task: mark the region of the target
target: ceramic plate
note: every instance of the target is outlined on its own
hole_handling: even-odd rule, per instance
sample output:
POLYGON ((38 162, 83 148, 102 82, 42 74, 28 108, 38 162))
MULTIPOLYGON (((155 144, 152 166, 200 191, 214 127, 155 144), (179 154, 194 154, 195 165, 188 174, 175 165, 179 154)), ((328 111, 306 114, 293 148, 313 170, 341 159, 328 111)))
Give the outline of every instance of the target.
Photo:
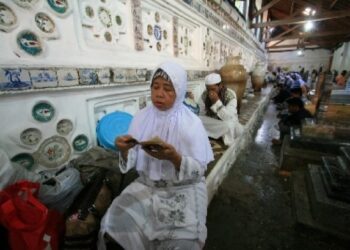
POLYGON ((154 28, 154 35, 156 39, 156 40, 160 41, 162 37, 162 34, 161 27, 157 25, 155 25, 154 28))
POLYGON ((13 2, 14 2, 19 6, 25 8, 31 8, 39 1, 37 0, 13 0, 13 2))
POLYGON ((51 9, 58 14, 63 15, 61 14, 66 14, 68 10, 69 6, 68 1, 66 0, 47 0, 47 2, 51 9))
POLYGON ((61 120, 57 123, 57 127, 56 128, 57 132, 61 135, 68 135, 73 129, 73 124, 71 120, 67 119, 63 119, 61 120))
POLYGON ((81 135, 76 136, 74 140, 73 141, 73 147, 76 151, 80 152, 85 150, 88 146, 89 142, 89 140, 87 136, 83 134, 79 134, 81 135))
POLYGON ((147 33, 148 35, 152 35, 153 33, 153 29, 151 25, 149 25, 151 24, 147 25, 147 33))
POLYGON ((41 131, 39 129, 33 128, 28 128, 21 133, 20 138, 21 142, 27 145, 34 145, 38 144, 42 137, 41 131))
POLYGON ((24 30, 18 34, 16 40, 19 47, 19 48, 28 54, 34 56, 40 55, 43 51, 43 48, 42 43, 39 37, 33 32, 28 30, 24 30))
POLYGON ((71 154, 71 149, 68 142, 64 137, 58 136, 53 136, 43 141, 38 150, 35 154, 39 163, 44 166, 50 168, 57 167, 67 162, 68 161, 71 154))
POLYGON ((55 110, 52 105, 46 102, 40 102, 36 104, 35 104, 32 110, 32 115, 34 119, 40 122, 47 122, 51 120, 54 116, 55 112, 55 110))
POLYGON ((161 51, 162 47, 160 42, 157 42, 156 46, 157 50, 157 51, 161 51))
POLYGON ((42 32, 47 33, 53 33, 55 30, 55 26, 56 26, 53 20, 46 14, 42 12, 40 12, 35 15, 35 22, 37 26, 42 32))
POLYGON ((93 8, 90 6, 86 6, 85 9, 85 15, 90 18, 94 18, 95 14, 93 8))
POLYGON ((166 41, 168 36, 168 35, 166 30, 163 31, 163 36, 166 41))
POLYGON ((110 28, 112 25, 112 20, 111 16, 110 11, 103 7, 100 7, 98 10, 98 16, 100 21, 106 28, 110 28))
POLYGON ((155 21, 158 23, 160 20, 160 14, 157 12, 155 12, 155 21))
POLYGON ((0 2, 0 29, 7 31, 15 27, 17 23, 17 17, 12 9, 6 5, 0 2))
POLYGON ((34 165, 34 159, 31 154, 25 153, 20 153, 11 158, 11 161, 17 163, 28 170, 32 170, 34 165))
POLYGON ((104 37, 107 42, 111 42, 112 41, 112 37, 111 33, 107 31, 107 32, 104 33, 104 37))

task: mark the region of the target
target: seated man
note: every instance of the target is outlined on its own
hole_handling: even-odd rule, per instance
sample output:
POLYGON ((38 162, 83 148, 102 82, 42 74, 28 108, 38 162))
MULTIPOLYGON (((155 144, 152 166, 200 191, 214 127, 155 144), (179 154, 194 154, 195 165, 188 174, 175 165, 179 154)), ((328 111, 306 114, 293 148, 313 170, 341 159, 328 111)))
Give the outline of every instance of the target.
POLYGON ((290 128, 293 126, 301 126, 302 121, 306 118, 311 118, 312 116, 310 112, 304 108, 304 104, 302 100, 298 97, 293 97, 286 100, 288 104, 288 108, 289 114, 281 119, 278 124, 280 132, 280 138, 278 139, 272 139, 272 142, 274 145, 278 145, 282 144, 283 138, 285 135, 290 134, 290 128))
POLYGON ((234 91, 225 87, 221 81, 220 74, 213 73, 208 75, 205 79, 206 90, 202 94, 199 101, 200 112, 199 115, 207 132, 209 137, 216 139, 222 137, 224 144, 229 146, 229 145, 233 144, 235 138, 241 134, 243 129, 242 125, 239 123, 237 113, 237 99, 234 91))

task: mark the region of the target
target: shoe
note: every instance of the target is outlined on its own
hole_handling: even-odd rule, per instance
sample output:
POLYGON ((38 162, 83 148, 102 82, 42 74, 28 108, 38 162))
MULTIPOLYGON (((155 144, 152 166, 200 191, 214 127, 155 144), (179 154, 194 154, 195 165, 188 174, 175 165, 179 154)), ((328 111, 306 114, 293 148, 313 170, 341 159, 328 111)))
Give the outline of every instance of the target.
POLYGON ((272 139, 271 141, 273 145, 281 145, 282 143, 282 141, 278 139, 272 139))

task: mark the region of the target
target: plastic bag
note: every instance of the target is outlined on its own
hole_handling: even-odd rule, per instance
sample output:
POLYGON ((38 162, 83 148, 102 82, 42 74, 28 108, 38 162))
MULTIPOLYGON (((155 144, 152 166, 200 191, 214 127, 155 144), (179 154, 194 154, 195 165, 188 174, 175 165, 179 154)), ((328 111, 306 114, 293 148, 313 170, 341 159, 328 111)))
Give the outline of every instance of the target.
POLYGON ((40 185, 41 184, 26 181, 22 181, 9 186, 0 192, 0 222, 8 231, 9 244, 12 250, 20 250, 24 249, 29 250, 39 250, 49 248, 54 249, 58 249, 59 242, 58 237, 62 230, 63 217, 56 212, 50 211, 36 198, 40 185))

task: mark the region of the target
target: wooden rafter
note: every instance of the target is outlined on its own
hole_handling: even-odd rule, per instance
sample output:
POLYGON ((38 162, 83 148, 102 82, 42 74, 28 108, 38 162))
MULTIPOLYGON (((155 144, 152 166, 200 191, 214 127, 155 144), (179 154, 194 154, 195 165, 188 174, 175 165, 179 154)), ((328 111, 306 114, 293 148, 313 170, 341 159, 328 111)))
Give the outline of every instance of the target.
POLYGON ((283 42, 284 40, 283 39, 271 45, 267 46, 269 48, 275 47, 277 45, 283 42))
POLYGON ((312 21, 314 22, 327 20, 332 19, 341 18, 345 17, 350 16, 350 10, 343 10, 339 11, 335 11, 323 13, 322 14, 318 16, 308 17, 302 17, 290 18, 281 20, 265 22, 252 24, 251 23, 250 28, 259 28, 267 26, 273 27, 281 25, 292 24, 302 24, 307 22, 312 21))
POLYGON ((275 37, 269 38, 265 41, 268 42, 273 40, 277 40, 284 39, 283 36, 296 29, 300 27, 302 25, 297 25, 293 26, 294 27, 288 29, 277 36, 275 37))
POLYGON ((264 6, 259 10, 257 12, 253 13, 253 18, 261 14, 265 11, 272 7, 273 6, 280 1, 282 0, 274 0, 270 2, 264 6))
POLYGON ((317 32, 307 33, 303 33, 302 35, 298 34, 287 36, 281 37, 283 38, 279 37, 270 38, 269 41, 279 40, 282 39, 286 40, 293 39, 304 38, 321 37, 332 36, 349 34, 349 30, 338 30, 336 31, 317 32))
POLYGON ((333 9, 338 0, 333 0, 333 2, 331 4, 329 9, 333 9))

